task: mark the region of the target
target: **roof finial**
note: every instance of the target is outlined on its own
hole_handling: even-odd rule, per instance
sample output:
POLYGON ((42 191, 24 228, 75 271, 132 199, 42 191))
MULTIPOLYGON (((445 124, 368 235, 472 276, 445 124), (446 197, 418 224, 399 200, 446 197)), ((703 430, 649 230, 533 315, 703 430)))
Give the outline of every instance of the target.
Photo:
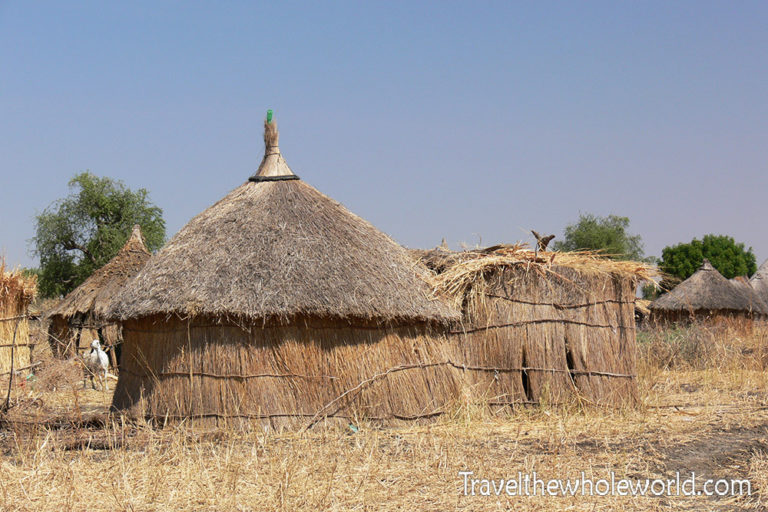
POLYGON ((276 121, 273 120, 273 111, 269 108, 264 124, 265 155, 275 154, 279 154, 279 148, 278 143, 279 135, 276 121))
POLYGON ((248 181, 255 182, 296 180, 300 179, 289 168, 282 156, 278 145, 279 135, 276 121, 273 116, 273 111, 269 108, 264 123, 264 134, 265 150, 264 157, 255 175, 250 177, 248 181))
POLYGON ((137 245, 140 245, 142 249, 146 249, 146 242, 140 226, 139 224, 135 224, 132 229, 131 234, 128 239, 126 243, 126 247, 130 246, 132 251, 133 250, 137 249, 137 245))

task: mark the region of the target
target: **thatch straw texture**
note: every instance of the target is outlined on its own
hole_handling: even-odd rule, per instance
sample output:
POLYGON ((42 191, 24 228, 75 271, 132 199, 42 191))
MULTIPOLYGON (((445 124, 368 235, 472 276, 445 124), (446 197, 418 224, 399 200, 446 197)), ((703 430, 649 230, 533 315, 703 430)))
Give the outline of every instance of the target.
POLYGON ((705 259, 701 267, 694 274, 671 290, 654 301, 650 306, 653 319, 661 321, 683 321, 695 318, 701 319, 727 317, 761 318, 768 315, 768 306, 753 289, 741 282, 730 281, 724 277, 705 259))
POLYGON ((96 271, 50 310, 45 314, 50 321, 49 331, 51 344, 55 354, 62 356, 71 356, 79 350, 89 347, 92 340, 98 338, 97 329, 101 328, 107 344, 115 345, 120 339, 119 328, 108 323, 106 313, 113 299, 129 279, 135 275, 152 256, 146 247, 140 228, 137 224, 125 244, 109 262, 96 271))
POLYGON ((636 395, 635 367, 636 361, 634 307, 637 282, 654 277, 653 269, 641 263, 609 260, 590 253, 534 253, 521 244, 459 253, 437 250, 421 253, 421 259, 437 273, 434 283, 435 292, 451 296, 464 312, 463 328, 452 333, 455 358, 468 367, 465 374, 474 391, 493 403, 559 402, 575 395, 593 403, 617 405, 633 401, 636 395))
POLYGON ((295 317, 350 318, 387 322, 418 321, 441 322, 458 319, 458 312, 431 296, 425 273, 413 263, 405 249, 367 222, 293 175, 272 140, 268 138, 266 153, 258 174, 253 179, 271 178, 277 181, 248 181, 194 218, 175 235, 120 293, 110 314, 120 320, 163 314, 174 314, 178 316, 207 315, 255 320, 279 319, 284 323, 291 323, 295 317))
POLYGON ((752 287, 761 299, 768 304, 768 260, 766 260, 759 268, 757 272, 752 277, 749 282, 752 287))
POLYGON ((47 312, 47 317, 60 316, 64 318, 71 318, 77 315, 90 316, 103 319, 112 299, 120 290, 129 278, 134 276, 146 263, 150 259, 151 255, 144 242, 140 227, 136 225, 126 243, 110 261, 95 272, 79 286, 71 292, 51 310, 47 312))
POLYGON ((358 417, 386 421, 425 418, 443 412, 443 406, 458 396, 459 378, 456 369, 445 362, 450 359, 446 340, 430 336, 424 325, 383 329, 375 324, 347 325, 331 320, 309 320, 291 325, 273 324, 248 328, 230 323, 221 323, 221 319, 198 316, 188 321, 158 317, 127 321, 124 325, 125 347, 113 405, 130 415, 165 420, 191 419, 203 425, 261 421, 272 427, 308 425, 325 417, 349 420, 358 417))
POLYGON ((14 369, 25 367, 29 365, 32 346, 30 342, 27 310, 36 293, 36 278, 25 276, 16 271, 6 271, 4 262, 0 261, 0 371, 5 372, 10 371, 12 360, 14 369))

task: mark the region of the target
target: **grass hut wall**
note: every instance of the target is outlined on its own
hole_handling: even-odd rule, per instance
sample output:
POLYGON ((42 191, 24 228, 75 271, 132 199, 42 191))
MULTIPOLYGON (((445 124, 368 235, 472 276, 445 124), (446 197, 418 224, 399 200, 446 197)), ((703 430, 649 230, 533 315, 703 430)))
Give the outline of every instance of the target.
POLYGON ((622 405, 636 400, 635 294, 638 281, 651 278, 653 271, 645 265, 633 262, 617 262, 586 253, 533 252, 520 245, 457 253, 438 249, 422 253, 420 259, 435 272, 435 291, 454 297, 456 305, 463 310, 463 327, 448 334, 452 341, 453 357, 461 368, 473 394, 493 404, 561 402, 577 397, 596 404, 622 405))
POLYGON ((115 346, 121 338, 120 326, 106 320, 105 316, 106 310, 113 296, 120 290, 127 280, 138 272, 150 258, 151 254, 146 247, 140 227, 136 224, 125 244, 109 262, 95 272, 50 310, 46 314, 49 321, 49 338, 53 352, 60 357, 71 357, 79 351, 88 349, 92 340, 100 338, 107 345, 115 346))
POLYGON ((739 280, 730 281, 723 276, 712 266, 708 260, 704 259, 703 264, 694 274, 651 303, 651 321, 658 323, 690 322, 695 320, 716 323, 728 323, 748 325, 755 319, 764 319, 768 313, 768 306, 752 288, 739 280))
POLYGON ((432 299, 426 270, 415 265, 406 250, 376 228, 303 181, 291 171, 280 152, 275 121, 265 123, 265 154, 256 175, 185 225, 115 298, 110 315, 124 323, 124 352, 112 406, 130 415, 157 419, 194 419, 196 423, 213 424, 261 421, 274 427, 313 422, 324 417, 349 418, 359 414, 379 421, 429 417, 458 394, 458 374, 449 366, 428 364, 447 359, 448 340, 431 336, 434 326, 460 319, 459 313, 444 302, 432 299))
POLYGON ((10 371, 12 365, 15 370, 30 365, 32 347, 29 334, 29 324, 27 316, 28 307, 34 298, 36 291, 36 278, 23 275, 17 271, 7 271, 3 262, 0 262, 0 371, 5 372, 10 371))

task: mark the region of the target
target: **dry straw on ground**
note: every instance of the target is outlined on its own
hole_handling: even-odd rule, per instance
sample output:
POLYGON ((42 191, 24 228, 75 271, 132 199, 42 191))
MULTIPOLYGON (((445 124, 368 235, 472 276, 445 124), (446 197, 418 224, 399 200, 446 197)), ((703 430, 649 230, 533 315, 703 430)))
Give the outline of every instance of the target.
MULTIPOLYGON (((347 426, 300 433, 282 433, 242 430, 206 432, 183 425, 160 430, 116 422, 100 427, 57 422, 46 427, 20 424, 4 425, 0 439, 0 509, 42 512, 64 510, 330 510, 451 510, 474 511, 497 510, 765 510, 768 487, 768 373, 756 355, 768 340, 765 330, 756 329, 753 336, 696 326, 676 331, 644 331, 640 337, 640 408, 613 410, 583 406, 543 406, 491 414, 481 403, 457 403, 452 413, 431 424, 385 429, 364 422, 355 424, 357 433, 347 426), (564 497, 464 496, 461 471, 473 471, 476 478, 507 478, 536 471, 540 478, 577 478, 583 470, 589 478, 609 478, 612 470, 618 479, 673 478, 677 470, 685 476, 694 470, 699 478, 748 478, 753 495, 736 497, 657 497, 585 496, 564 497), (677 353, 691 328, 692 343, 713 348, 711 353, 691 351, 668 368, 655 354, 667 345, 665 352, 677 353)), ((78 389, 47 393, 18 388, 16 398, 41 399, 44 405, 29 408, 88 411, 97 406, 104 410, 108 403, 100 392, 78 389)))

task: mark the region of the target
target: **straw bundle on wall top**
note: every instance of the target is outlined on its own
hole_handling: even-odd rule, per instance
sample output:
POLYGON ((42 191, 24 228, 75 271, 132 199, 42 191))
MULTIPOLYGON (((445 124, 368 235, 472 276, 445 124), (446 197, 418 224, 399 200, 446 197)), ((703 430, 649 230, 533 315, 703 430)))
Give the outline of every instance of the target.
POLYGON ((635 371, 635 331, 634 308, 636 286, 639 280, 651 280, 654 269, 641 263, 609 260, 587 252, 576 253, 532 252, 521 244, 457 253, 441 250, 423 252, 420 259, 435 271, 434 288, 436 293, 449 295, 464 311, 464 326, 453 333, 454 359, 465 365, 465 377, 475 393, 496 404, 539 402, 547 400, 561 401, 575 395, 600 404, 621 404, 633 400, 636 392, 635 371))
POLYGON ((4 262, 0 261, 0 371, 5 372, 10 371, 11 365, 11 356, 13 352, 13 368, 21 368, 29 365, 31 349, 29 337, 29 325, 26 316, 28 306, 34 298, 36 291, 36 278, 23 275, 17 271, 6 271, 4 262))
POLYGON ((433 343, 432 328, 461 319, 458 310, 432 296, 427 270, 413 262, 406 250, 376 228, 298 178, 280 154, 275 122, 265 122, 265 154, 257 174, 185 225, 116 296, 110 315, 124 323, 124 353, 113 405, 132 414, 154 418, 194 418, 213 422, 261 419, 274 426, 329 417, 346 417, 358 413, 381 419, 428 417, 458 394, 456 371, 446 364, 446 340, 433 343), (425 365, 433 361, 444 361, 439 365, 425 365))
MULTIPOLYGON (((51 322, 50 332, 55 353, 70 356, 77 348, 77 338, 79 334, 81 348, 89 346, 96 333, 95 329, 106 327, 106 311, 113 298, 129 279, 133 276, 144 266, 151 256, 144 242, 140 227, 136 225, 126 243, 110 261, 94 273, 46 314, 51 322), (87 329, 85 333, 79 333, 81 329, 87 329)), ((114 341, 119 336, 114 326, 108 328, 109 341, 114 341)))

